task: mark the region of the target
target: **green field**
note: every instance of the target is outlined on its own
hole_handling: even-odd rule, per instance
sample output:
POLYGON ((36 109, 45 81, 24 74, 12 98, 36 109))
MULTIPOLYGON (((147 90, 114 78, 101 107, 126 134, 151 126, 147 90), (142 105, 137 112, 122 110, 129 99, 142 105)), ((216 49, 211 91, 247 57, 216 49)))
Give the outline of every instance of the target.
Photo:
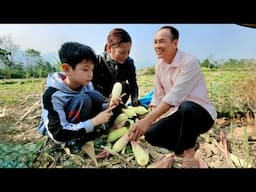
MULTIPOLYGON (((61 148, 51 148, 47 149, 47 154, 40 151, 46 139, 38 134, 36 129, 40 119, 40 113, 41 111, 39 101, 45 79, 23 79, 21 80, 1 80, 0 83, 0 136, 0 151, 1 155, 0 160, 0 167, 68 167, 84 167, 83 160, 75 159, 74 155, 71 160, 67 156, 59 155, 61 148), (81 163, 73 163, 79 161, 81 163)), ((235 126, 245 126, 246 122, 238 124, 237 114, 244 115, 253 110, 254 103, 256 103, 256 96, 251 93, 256 93, 256 87, 254 81, 256 75, 254 71, 244 71, 240 70, 230 71, 208 70, 203 70, 207 84, 211 101, 218 111, 219 119, 223 118, 231 120, 231 124, 222 127, 216 124, 210 134, 204 136, 204 143, 210 144, 212 137, 220 132, 221 127, 229 133, 235 126)), ((238 156, 247 157, 247 162, 254 163, 256 154, 250 149, 255 145, 254 141, 244 142, 240 142, 231 141, 233 152, 238 156)), ((137 76, 139 87, 139 92, 140 96, 145 95, 148 91, 152 90, 154 77, 152 70, 140 70, 137 76)), ((211 167, 216 167, 212 165, 211 167)))

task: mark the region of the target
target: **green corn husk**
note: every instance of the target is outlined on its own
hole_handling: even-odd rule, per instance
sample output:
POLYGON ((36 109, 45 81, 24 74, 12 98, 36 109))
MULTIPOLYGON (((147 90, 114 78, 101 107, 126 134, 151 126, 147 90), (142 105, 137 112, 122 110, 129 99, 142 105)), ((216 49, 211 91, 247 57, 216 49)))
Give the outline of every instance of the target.
POLYGON ((143 149, 141 145, 136 141, 131 141, 132 150, 134 155, 137 162, 140 166, 144 166, 148 164, 149 162, 149 152, 147 150, 143 149))
POLYGON ((126 127, 122 127, 111 131, 108 135, 107 140, 109 142, 113 142, 115 141, 127 133, 128 133, 128 128, 126 127))

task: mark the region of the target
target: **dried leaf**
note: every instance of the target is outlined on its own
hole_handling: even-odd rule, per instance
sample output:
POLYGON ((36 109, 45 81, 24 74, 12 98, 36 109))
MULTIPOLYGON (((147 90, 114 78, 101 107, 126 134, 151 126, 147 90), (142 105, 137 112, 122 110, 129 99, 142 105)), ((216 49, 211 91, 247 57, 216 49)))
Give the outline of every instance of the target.
POLYGON ((87 155, 91 158, 97 168, 98 166, 97 160, 96 158, 94 146, 94 142, 92 141, 88 141, 90 142, 85 143, 83 147, 82 148, 83 151, 86 152, 87 155))

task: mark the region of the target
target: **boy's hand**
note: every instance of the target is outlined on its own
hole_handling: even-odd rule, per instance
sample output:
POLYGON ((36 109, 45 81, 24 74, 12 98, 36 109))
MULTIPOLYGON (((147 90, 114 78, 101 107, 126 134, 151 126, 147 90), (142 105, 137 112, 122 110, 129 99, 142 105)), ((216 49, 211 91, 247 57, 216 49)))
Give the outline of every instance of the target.
POLYGON ((92 117, 92 122, 94 127, 100 124, 107 122, 113 114, 112 111, 116 106, 117 105, 114 105, 101 112, 93 118, 92 117))
POLYGON ((126 95, 126 93, 122 93, 124 94, 120 95, 120 97, 115 98, 117 99, 112 99, 111 101, 111 95, 110 98, 111 102, 110 105, 112 105, 108 107, 117 106, 121 103, 124 103, 122 101, 122 97, 126 95))

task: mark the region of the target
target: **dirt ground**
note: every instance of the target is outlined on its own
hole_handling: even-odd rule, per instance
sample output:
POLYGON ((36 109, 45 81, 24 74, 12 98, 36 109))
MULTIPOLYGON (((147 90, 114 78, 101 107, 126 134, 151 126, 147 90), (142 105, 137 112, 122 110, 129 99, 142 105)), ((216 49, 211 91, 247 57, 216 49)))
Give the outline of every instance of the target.
MULTIPOLYGON (((37 133, 37 127, 40 120, 40 115, 41 111, 39 99, 40 95, 28 95, 22 104, 17 106, 12 106, 4 109, 0 109, 0 140, 3 142, 18 144, 35 143, 41 143, 40 149, 33 161, 32 167, 39 168, 64 168, 68 167, 83 168, 131 168, 146 167, 161 158, 166 154, 172 152, 165 149, 152 146, 142 139, 139 143, 149 152, 150 162, 145 166, 139 166, 136 162, 136 160, 128 145, 125 151, 119 154, 110 155, 104 158, 97 159, 91 158, 83 151, 73 152, 63 146, 55 144, 47 139, 48 138, 37 133)), ((254 124, 254 120, 250 114, 243 116, 238 116, 233 119, 228 119, 223 117, 217 120, 213 128, 208 133, 201 135, 198 139, 198 147, 197 154, 203 163, 205 163, 203 167, 208 168, 256 168, 256 137, 254 124)), ((96 155, 103 151, 99 143, 105 140, 104 136, 98 141, 94 141, 95 151, 96 155)), ((175 158, 172 164, 169 165, 169 168, 180 168, 181 164, 182 158, 175 158)))

